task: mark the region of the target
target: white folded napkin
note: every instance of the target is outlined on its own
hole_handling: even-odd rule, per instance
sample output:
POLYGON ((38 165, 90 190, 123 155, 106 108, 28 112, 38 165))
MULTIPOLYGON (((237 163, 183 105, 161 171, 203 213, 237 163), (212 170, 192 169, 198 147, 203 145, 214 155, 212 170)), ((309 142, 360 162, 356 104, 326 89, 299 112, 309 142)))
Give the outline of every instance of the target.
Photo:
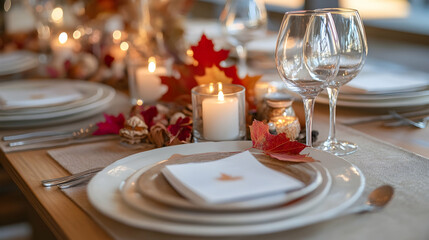
POLYGON ((26 108, 29 107, 41 107, 61 104, 77 100, 83 97, 81 92, 69 85, 60 84, 47 87, 46 86, 37 88, 21 87, 23 88, 8 88, 0 89, 0 110, 3 109, 26 108))
POLYGON ((190 200, 197 204, 213 204, 240 201, 264 196, 281 192, 285 192, 304 187, 302 182, 285 174, 278 172, 267 167, 260 163, 249 151, 246 151, 220 160, 198 163, 192 163, 172 165, 168 165, 161 171, 169 182, 177 191, 190 200))
POLYGON ((385 93, 404 92, 416 90, 424 88, 429 86, 429 78, 427 75, 426 78, 420 74, 412 74, 412 72, 402 73, 391 73, 386 71, 384 72, 369 72, 367 73, 363 72, 350 82, 341 88, 341 93, 385 93))

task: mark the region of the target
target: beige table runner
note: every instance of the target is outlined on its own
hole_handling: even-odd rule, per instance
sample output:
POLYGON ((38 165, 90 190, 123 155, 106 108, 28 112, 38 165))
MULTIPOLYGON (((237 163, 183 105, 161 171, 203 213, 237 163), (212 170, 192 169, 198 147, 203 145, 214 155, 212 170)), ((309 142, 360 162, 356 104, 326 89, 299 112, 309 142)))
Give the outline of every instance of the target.
MULTIPOLYGON (((357 143, 360 149, 355 153, 344 158, 354 164, 361 169, 366 178, 366 187, 363 195, 359 202, 363 202, 363 200, 372 189, 383 184, 392 184, 395 188, 395 196, 391 203, 382 211, 373 213, 346 216, 336 219, 292 230, 260 236, 250 236, 223 238, 222 239, 368 239, 429 239, 429 230, 428 226, 429 218, 429 159, 423 157, 384 143, 347 127, 338 126, 338 137, 357 143)), ((93 143, 82 146, 75 146, 47 151, 53 158, 72 173, 83 170, 89 167, 105 166, 114 161, 140 150, 136 149, 128 149, 113 141, 100 143, 93 143)), ((85 211, 104 229, 115 239, 209 239, 205 237, 191 237, 166 234, 133 228, 117 222, 103 215, 94 209, 88 201, 86 193, 86 185, 65 190, 64 191, 69 197, 85 211)), ((323 129, 326 125, 315 125, 316 129, 323 129)))

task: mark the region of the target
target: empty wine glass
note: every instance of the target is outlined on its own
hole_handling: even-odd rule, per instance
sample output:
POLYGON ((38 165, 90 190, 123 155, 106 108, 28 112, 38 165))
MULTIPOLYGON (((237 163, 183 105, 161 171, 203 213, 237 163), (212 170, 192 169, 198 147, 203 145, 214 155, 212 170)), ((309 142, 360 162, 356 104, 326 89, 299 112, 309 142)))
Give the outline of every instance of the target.
POLYGON ((339 67, 339 71, 336 77, 329 81, 327 91, 329 96, 330 118, 330 127, 328 139, 317 147, 320 149, 337 155, 346 155, 355 152, 358 147, 356 144, 346 141, 337 140, 335 134, 336 112, 336 107, 337 99, 340 87, 353 79, 361 70, 364 64, 367 53, 367 45, 365 33, 361 19, 357 10, 353 9, 337 8, 331 8, 329 9, 321 9, 321 11, 329 11, 333 18, 338 35, 340 48, 339 51, 340 58, 339 67))
POLYGON ((247 58, 247 53, 246 44, 250 41, 265 34, 267 23, 267 14, 263 0, 227 0, 224 8, 220 16, 220 20, 223 34, 227 36, 228 40, 236 49, 239 61, 238 68, 239 76, 244 77, 247 72, 247 66, 246 62, 247 58))
POLYGON ((289 89, 300 94, 303 99, 305 111, 306 125, 306 144, 311 147, 312 145, 312 119, 314 107, 314 101, 318 94, 327 87, 327 82, 337 75, 339 58, 338 51, 338 42, 336 30, 330 13, 326 12, 306 11, 295 11, 285 13, 278 36, 276 47, 276 64, 279 74, 289 89))

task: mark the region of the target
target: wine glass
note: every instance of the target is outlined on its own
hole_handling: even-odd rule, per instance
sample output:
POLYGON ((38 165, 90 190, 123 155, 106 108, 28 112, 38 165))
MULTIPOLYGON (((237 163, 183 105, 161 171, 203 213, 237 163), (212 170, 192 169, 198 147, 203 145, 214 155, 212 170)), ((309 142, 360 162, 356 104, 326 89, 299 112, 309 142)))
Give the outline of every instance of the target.
POLYGON ((250 41, 265 34, 267 25, 267 15, 264 3, 264 0, 227 0, 224 8, 220 16, 220 20, 223 34, 227 36, 228 40, 236 49, 239 61, 238 68, 239 76, 244 77, 247 72, 247 66, 246 62, 247 58, 247 53, 246 44, 250 41))
POLYGON ((330 127, 328 139, 318 146, 319 149, 338 155, 346 155, 355 152, 358 147, 356 144, 346 141, 337 140, 335 134, 336 112, 336 107, 337 99, 340 87, 353 79, 361 70, 364 64, 367 53, 367 45, 365 33, 361 19, 357 10, 353 9, 339 8, 331 8, 327 9, 319 9, 322 11, 329 11, 331 14, 334 21, 338 36, 340 45, 339 54, 340 55, 339 70, 337 76, 328 83, 327 91, 329 96, 330 118, 330 127))
POLYGON ((338 50, 339 47, 337 35, 331 14, 328 12, 309 11, 300 11, 286 12, 284 16, 278 36, 276 47, 276 64, 279 74, 289 89, 300 94, 303 99, 305 111, 306 125, 306 145, 312 147, 312 119, 315 99, 320 92, 327 87, 327 83, 337 75, 339 59, 338 50))

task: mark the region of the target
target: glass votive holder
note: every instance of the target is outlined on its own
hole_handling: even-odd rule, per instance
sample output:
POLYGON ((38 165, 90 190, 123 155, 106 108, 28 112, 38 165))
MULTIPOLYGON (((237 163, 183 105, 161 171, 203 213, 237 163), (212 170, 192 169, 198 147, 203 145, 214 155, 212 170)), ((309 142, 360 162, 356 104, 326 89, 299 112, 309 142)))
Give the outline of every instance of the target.
POLYGON ((246 136, 245 102, 245 89, 242 85, 216 83, 218 84, 209 84, 197 86, 192 89, 193 123, 193 134, 195 142, 210 141, 244 140, 246 136))
POLYGON ((140 58, 129 58, 127 62, 127 67, 129 86, 130 95, 132 104, 153 104, 158 100, 167 92, 168 88, 167 86, 162 84, 161 81, 160 76, 167 76, 171 74, 171 67, 164 60, 154 57, 150 57, 146 59, 140 58))

